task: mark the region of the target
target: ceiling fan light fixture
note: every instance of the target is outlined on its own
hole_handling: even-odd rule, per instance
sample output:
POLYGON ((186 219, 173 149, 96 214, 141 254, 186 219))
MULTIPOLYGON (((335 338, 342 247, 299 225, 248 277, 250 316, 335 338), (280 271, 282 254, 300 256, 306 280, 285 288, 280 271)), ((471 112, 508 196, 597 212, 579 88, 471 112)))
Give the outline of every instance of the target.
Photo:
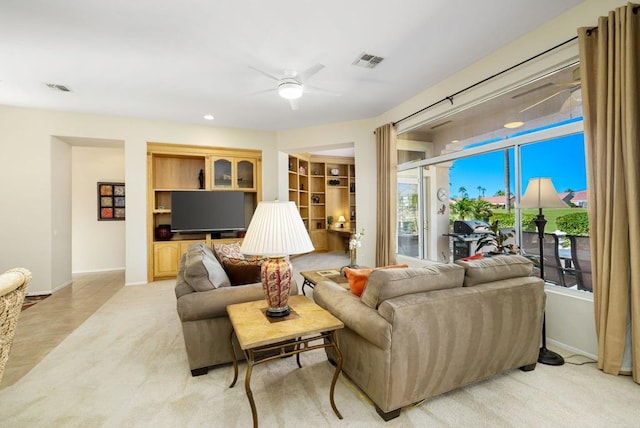
POLYGON ((282 81, 278 86, 278 92, 279 96, 285 99, 290 100, 294 100, 299 98, 302 96, 304 88, 302 84, 294 80, 288 81, 282 81))

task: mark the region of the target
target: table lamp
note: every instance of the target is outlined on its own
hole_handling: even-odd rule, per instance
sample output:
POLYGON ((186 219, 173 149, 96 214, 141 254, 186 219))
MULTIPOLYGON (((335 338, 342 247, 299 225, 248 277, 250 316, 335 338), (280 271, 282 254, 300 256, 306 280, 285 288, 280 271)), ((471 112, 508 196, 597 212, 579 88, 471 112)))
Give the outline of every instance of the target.
MULTIPOLYGON (((519 206, 521 209, 528 208, 538 208, 539 212, 534 221, 537 227, 538 234, 540 261, 540 275, 541 279, 545 280, 544 271, 544 256, 543 252, 544 234, 544 229, 547 222, 543 214, 543 208, 566 208, 567 204, 560 198, 556 191, 550 178, 532 178, 529 182, 525 193, 520 202, 519 206)), ((543 319, 542 336, 542 346, 539 352, 538 362, 549 365, 564 365, 564 360, 562 356, 546 348, 546 315, 543 319)))
POLYGON ((261 268, 261 279, 268 307, 266 314, 271 317, 283 317, 290 313, 288 302, 291 290, 292 265, 285 257, 290 255, 311 252, 314 248, 303 222, 294 202, 262 201, 258 205, 254 213, 241 246, 241 252, 250 255, 258 255, 267 257, 261 268))
POLYGON ((344 224, 346 221, 345 217, 342 215, 340 215, 338 221, 339 225, 340 223, 340 228, 344 228, 344 224))

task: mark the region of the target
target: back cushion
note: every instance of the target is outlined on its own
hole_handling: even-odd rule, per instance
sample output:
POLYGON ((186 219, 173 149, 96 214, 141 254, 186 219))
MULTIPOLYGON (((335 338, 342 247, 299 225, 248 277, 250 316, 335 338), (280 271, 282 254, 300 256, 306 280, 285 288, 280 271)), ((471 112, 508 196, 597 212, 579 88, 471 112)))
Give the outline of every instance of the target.
POLYGON ((222 264, 225 271, 230 280, 232 286, 249 284, 261 282, 261 268, 265 259, 261 258, 247 259, 243 259, 223 257, 222 264))
POLYGON ((528 259, 519 255, 501 255, 499 256, 487 257, 479 259, 466 261, 460 260, 454 262, 465 269, 464 287, 468 287, 484 283, 517 277, 530 276, 532 271, 533 263, 528 259))
POLYGON ((241 259, 245 256, 240 252, 241 245, 240 241, 227 244, 219 243, 214 243, 214 249, 217 258, 221 263, 224 257, 241 259))
POLYGON ((365 288, 361 296, 361 301, 371 308, 376 308, 385 300, 408 294, 451 288, 461 287, 464 279, 464 269, 454 264, 440 264, 418 268, 394 269, 376 270, 370 274, 365 288))
POLYGON ((205 244, 191 244, 187 250, 184 268, 184 278, 189 285, 196 291, 206 291, 221 287, 230 286, 231 284, 229 278, 209 247, 205 244))

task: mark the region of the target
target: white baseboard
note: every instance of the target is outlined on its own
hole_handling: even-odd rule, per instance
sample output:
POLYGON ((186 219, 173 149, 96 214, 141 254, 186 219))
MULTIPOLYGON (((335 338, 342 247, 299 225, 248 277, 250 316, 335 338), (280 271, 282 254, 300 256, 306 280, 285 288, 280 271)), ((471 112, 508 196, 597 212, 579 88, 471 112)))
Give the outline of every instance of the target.
POLYGON ((147 285, 150 283, 146 282, 127 282, 126 281, 125 286, 136 286, 147 285))
POLYGON ((547 338, 547 343, 554 346, 570 352, 574 354, 578 354, 589 358, 593 360, 597 361, 597 355, 594 355, 586 351, 568 345, 564 343, 559 342, 555 340, 547 338))

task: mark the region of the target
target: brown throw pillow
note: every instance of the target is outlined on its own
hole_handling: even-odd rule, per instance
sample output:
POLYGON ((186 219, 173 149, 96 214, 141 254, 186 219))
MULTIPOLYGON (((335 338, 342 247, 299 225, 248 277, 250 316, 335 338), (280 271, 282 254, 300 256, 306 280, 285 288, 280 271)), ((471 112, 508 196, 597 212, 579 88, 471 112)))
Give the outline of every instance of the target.
POLYGON ((222 260, 222 264, 230 280, 232 286, 256 283, 261 282, 260 271, 261 273, 261 267, 264 259, 247 259, 224 257, 222 260))

